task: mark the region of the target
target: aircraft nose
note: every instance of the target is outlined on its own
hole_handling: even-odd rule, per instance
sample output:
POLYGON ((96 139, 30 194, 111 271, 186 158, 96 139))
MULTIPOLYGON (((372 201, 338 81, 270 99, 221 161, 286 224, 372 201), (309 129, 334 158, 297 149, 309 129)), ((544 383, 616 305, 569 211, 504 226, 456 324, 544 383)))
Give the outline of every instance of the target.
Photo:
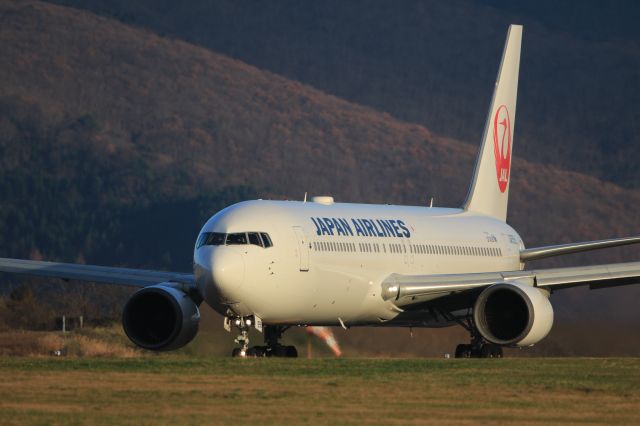
POLYGON ((235 302, 238 296, 238 291, 241 287, 243 283, 245 274, 245 267, 242 255, 236 251, 228 247, 222 247, 213 252, 211 258, 211 267, 212 281, 222 299, 235 302))

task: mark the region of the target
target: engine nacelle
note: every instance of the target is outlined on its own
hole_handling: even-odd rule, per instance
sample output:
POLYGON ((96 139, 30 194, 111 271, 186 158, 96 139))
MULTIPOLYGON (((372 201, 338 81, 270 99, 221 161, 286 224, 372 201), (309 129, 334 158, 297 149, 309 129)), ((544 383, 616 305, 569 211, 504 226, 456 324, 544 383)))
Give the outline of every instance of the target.
POLYGON ((132 295, 126 304, 123 311, 123 327, 126 334, 133 343, 145 349, 158 351, 173 350, 183 347, 193 339, 198 331, 200 315, 197 305, 187 294, 168 283, 162 283, 143 288, 132 295))
POLYGON ((474 304, 473 317, 475 325, 482 337, 492 343, 501 345, 518 346, 530 346, 542 340, 549 332, 553 323, 553 308, 548 299, 548 294, 537 288, 528 285, 517 283, 499 283, 486 288, 480 295, 474 304))

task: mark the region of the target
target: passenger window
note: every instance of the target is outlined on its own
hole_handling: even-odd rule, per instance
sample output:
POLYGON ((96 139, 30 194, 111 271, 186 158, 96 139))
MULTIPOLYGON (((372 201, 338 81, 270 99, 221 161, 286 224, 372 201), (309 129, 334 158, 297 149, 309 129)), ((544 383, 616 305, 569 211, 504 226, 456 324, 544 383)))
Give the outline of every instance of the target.
POLYGON ((264 233, 260 233, 263 243, 263 246, 266 248, 274 246, 268 234, 263 232, 264 233))
POLYGON ((227 245, 240 245, 247 244, 247 237, 245 233, 233 233, 227 235, 226 244, 227 245))
POLYGON ((249 244, 254 245, 256 245, 262 247, 262 242, 258 233, 254 232, 249 232, 248 235, 249 244))

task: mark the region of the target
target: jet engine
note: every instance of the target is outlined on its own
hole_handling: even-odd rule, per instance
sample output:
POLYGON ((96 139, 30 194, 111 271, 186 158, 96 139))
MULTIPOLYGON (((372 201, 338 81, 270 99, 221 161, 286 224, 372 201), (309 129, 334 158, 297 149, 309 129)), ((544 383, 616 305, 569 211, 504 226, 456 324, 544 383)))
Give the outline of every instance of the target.
POLYGON ((525 284, 504 282, 495 284, 485 289, 476 300, 473 311, 473 317, 476 328, 483 338, 494 344, 512 346, 530 346, 538 342, 548 334, 553 324, 553 309, 548 299, 548 294, 537 288, 525 284))
POLYGON ((200 315, 197 305, 187 294, 168 283, 159 283, 142 289, 133 294, 126 304, 123 311, 123 327, 126 334, 133 343, 145 349, 160 351, 173 350, 183 347, 193 339, 197 333, 200 315))

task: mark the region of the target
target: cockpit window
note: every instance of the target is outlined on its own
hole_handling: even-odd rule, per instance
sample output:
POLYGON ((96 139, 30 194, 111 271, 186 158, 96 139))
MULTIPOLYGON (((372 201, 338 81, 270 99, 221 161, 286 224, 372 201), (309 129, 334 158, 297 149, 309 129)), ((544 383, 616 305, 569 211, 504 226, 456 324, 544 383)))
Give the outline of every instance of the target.
POLYGON ((208 245, 242 245, 249 244, 267 248, 273 245, 268 233, 251 232, 247 233, 229 233, 231 234, 209 232, 205 232, 200 235, 196 243, 196 248, 208 245))
POLYGON ((227 235, 226 244, 227 245, 238 245, 247 244, 247 237, 246 233, 232 233, 227 235))
POLYGON ((272 247, 273 245, 271 240, 268 234, 266 233, 260 233, 265 248, 272 247))
POLYGON ((263 246, 262 243, 259 233, 255 232, 249 232, 248 235, 249 244, 256 245, 261 247, 263 246))
POLYGON ((225 241, 225 233, 202 233, 198 239, 196 246, 197 249, 204 245, 223 245, 225 241))

